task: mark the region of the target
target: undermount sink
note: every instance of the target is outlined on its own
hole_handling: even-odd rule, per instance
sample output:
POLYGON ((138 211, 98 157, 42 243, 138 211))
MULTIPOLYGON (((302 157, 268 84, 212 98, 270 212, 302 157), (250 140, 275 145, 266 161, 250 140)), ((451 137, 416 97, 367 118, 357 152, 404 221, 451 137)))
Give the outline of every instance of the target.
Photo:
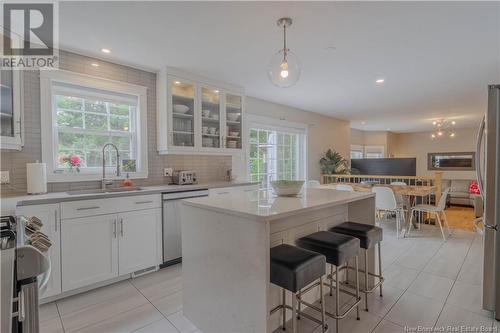
POLYGON ((80 190, 74 191, 70 191, 66 192, 67 194, 72 195, 94 194, 113 193, 126 192, 143 190, 139 187, 125 187, 123 188, 116 188, 98 189, 80 190))

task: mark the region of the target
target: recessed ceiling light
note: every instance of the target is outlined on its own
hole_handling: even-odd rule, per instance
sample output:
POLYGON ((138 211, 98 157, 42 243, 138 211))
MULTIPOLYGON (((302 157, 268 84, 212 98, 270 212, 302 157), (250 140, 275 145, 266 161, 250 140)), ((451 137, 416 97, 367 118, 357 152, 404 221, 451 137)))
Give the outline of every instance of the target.
POLYGON ((454 121, 452 121, 451 124, 454 125, 457 123, 454 121))
POLYGON ((178 85, 182 83, 179 81, 174 81, 174 84, 178 85))
POLYGON ((218 94, 219 92, 219 90, 214 90, 214 93, 218 94))
POLYGON ((384 83, 385 79, 379 78, 381 79, 377 79, 375 82, 378 84, 384 83))
POLYGON ((364 121, 362 121, 361 124, 364 125, 367 123, 364 121))
POLYGON ((389 131, 392 129, 388 128, 385 130, 389 131))
POLYGON ((91 63, 91 66, 95 67, 99 67, 100 65, 97 63, 91 63))
POLYGON ((111 50, 106 48, 102 48, 101 51, 102 52, 106 54, 112 53, 111 52, 111 50))

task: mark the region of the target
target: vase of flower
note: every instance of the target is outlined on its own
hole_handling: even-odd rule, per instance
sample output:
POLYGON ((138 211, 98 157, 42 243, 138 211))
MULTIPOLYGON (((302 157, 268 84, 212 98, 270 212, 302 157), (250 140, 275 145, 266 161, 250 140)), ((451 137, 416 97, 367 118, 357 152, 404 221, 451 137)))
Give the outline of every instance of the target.
POLYGON ((74 154, 64 154, 60 156, 60 164, 65 165, 63 166, 69 167, 69 172, 75 172, 75 170, 78 174, 80 171, 82 161, 80 157, 78 155, 74 154))

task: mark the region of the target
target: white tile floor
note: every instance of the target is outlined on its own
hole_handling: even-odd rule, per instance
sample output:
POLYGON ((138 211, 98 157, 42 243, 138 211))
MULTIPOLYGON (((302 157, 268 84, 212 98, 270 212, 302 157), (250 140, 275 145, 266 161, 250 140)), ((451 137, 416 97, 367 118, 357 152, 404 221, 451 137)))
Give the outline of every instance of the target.
MULTIPOLYGON (((369 296, 369 312, 361 311, 361 321, 356 321, 354 312, 340 322, 340 332, 405 332, 404 328, 421 326, 439 331, 441 327, 453 326, 498 327, 492 332, 499 332, 499 323, 494 321, 491 314, 481 309, 481 275, 482 247, 481 238, 473 233, 455 229, 447 242, 443 242, 439 230, 432 226, 424 226, 422 230, 413 232, 412 237, 407 239, 396 239, 393 221, 383 221, 384 237, 382 249, 384 274, 386 278, 383 299, 374 294, 369 296)), ((149 332, 197 332, 197 328, 182 315, 182 296, 181 265, 176 265, 142 277, 118 283, 44 305, 40 309, 41 332, 149 332)), ((305 319, 300 319, 299 324, 299 333, 321 332, 321 327, 305 319)), ((329 320, 330 333, 335 331, 334 320, 329 320)), ((327 296, 327 308, 334 304, 327 296)))

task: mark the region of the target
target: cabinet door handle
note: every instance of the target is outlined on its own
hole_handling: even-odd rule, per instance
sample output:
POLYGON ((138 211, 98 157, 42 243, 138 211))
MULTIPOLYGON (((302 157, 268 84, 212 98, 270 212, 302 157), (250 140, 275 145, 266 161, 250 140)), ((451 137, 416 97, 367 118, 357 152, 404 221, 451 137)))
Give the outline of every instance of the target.
POLYGON ((226 192, 222 192, 216 193, 219 195, 228 194, 231 192, 227 191, 226 192))
POLYGON ((53 211, 55 212, 54 225, 54 231, 57 232, 58 230, 58 210, 56 209, 53 211))
POLYGON ((124 234, 123 223, 123 218, 121 218, 120 221, 120 231, 122 238, 124 234))
POLYGON ((136 201, 135 204, 142 204, 153 203, 153 201, 151 200, 147 200, 149 201, 136 201))
POLYGON ((116 238, 117 238, 117 223, 116 218, 113 222, 113 237, 116 238))
POLYGON ((94 209, 98 209, 101 207, 97 206, 92 206, 90 207, 83 207, 77 208, 77 211, 90 210, 94 209))

